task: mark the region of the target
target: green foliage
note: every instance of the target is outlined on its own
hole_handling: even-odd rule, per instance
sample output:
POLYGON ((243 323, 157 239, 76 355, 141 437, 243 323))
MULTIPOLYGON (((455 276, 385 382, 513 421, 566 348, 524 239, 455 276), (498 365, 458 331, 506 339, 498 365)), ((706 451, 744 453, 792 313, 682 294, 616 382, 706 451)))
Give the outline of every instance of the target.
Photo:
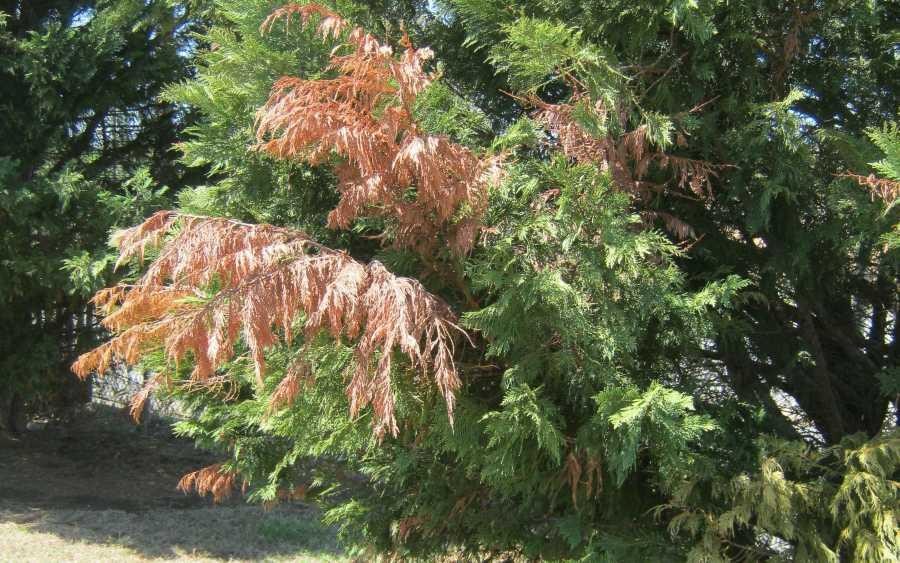
POLYGON ((661 474, 663 484, 676 482, 679 476, 687 476, 696 472, 695 460, 685 455, 692 444, 696 443, 717 427, 708 416, 691 414, 694 409, 693 400, 686 395, 653 382, 645 392, 632 388, 607 388, 594 398, 599 410, 593 422, 597 426, 608 426, 610 438, 605 447, 605 457, 608 461, 609 471, 620 487, 636 467, 639 449, 646 448, 656 457, 655 462, 661 474))
POLYGON ((306 228, 313 235, 323 234, 324 215, 335 196, 318 187, 329 182, 328 172, 288 162, 280 162, 248 149, 255 141, 254 124, 255 112, 266 100, 272 83, 280 76, 291 73, 318 73, 326 63, 329 47, 312 38, 311 32, 292 29, 289 34, 282 26, 275 26, 272 33, 262 36, 258 26, 273 8, 273 3, 265 0, 250 2, 236 0, 217 3, 216 13, 224 22, 210 29, 202 38, 204 42, 216 47, 198 55, 197 76, 190 80, 168 86, 161 97, 173 103, 191 106, 203 114, 204 119, 186 129, 188 139, 179 145, 183 165, 207 167, 209 182, 179 193, 181 209, 192 213, 222 215, 254 221, 284 224, 306 228))
MULTIPOLYGON (((887 3, 827 2, 813 9, 792 4, 694 1, 505 2, 454 0, 447 5, 337 5, 339 12, 393 40, 400 35, 388 16, 405 14, 413 41, 426 39, 436 49, 440 76, 416 101, 416 117, 422 130, 451 137, 475 150, 505 154, 505 180, 491 191, 478 246, 464 258, 434 257, 434 264, 409 253, 382 249, 369 237, 379 226, 362 220, 346 233, 325 229, 325 216, 337 199, 329 162, 318 168, 273 159, 252 150, 254 114, 281 73, 324 79, 330 45, 297 28, 261 36, 258 25, 275 4, 266 0, 220 0, 194 77, 166 89, 165 99, 201 113, 182 149, 182 165, 209 169, 208 184, 178 193, 182 210, 295 226, 361 260, 379 259, 395 272, 417 277, 456 310, 472 341, 459 341, 455 357, 463 381, 452 425, 437 393, 414 383, 414 375, 393 378, 401 433, 380 443, 369 434, 369 410, 350 420, 344 390, 351 375, 355 342, 311 334, 270 350, 265 382, 257 384, 245 350, 221 370, 220 387, 188 385, 189 361, 178 367, 167 390, 195 412, 177 431, 224 454, 227 468, 246 481, 251 500, 272 501, 301 486, 363 557, 617 561, 893 561, 897 552, 898 455, 897 412, 897 210, 845 177, 848 172, 897 180, 897 134, 896 9, 887 3), (573 123, 589 137, 622 146, 639 127, 646 136, 645 157, 709 163, 711 196, 691 195, 657 169, 648 173, 637 187, 620 185, 615 166, 638 167, 640 161, 573 162, 560 154, 556 138, 528 116, 534 100, 573 104, 573 123), (310 367, 310 382, 287 407, 271 407, 279 383, 298 356, 310 367), (689 225, 697 236, 681 241, 666 233, 664 215, 689 225)), ((88 253, 70 259, 69 268, 86 288, 100 256, 88 253)), ((149 203, 155 196, 139 182, 130 196, 149 203)), ((54 189, 75 201, 81 192, 62 183, 54 189)), ((150 357, 146 366, 163 369, 163 358, 150 357)), ((396 357, 397 376, 411 368, 396 357)))
POLYGON ((415 116, 422 129, 430 133, 446 135, 463 145, 476 146, 487 138, 491 130, 489 121, 481 111, 457 95, 443 82, 435 82, 416 98, 415 116))
POLYGON ((884 124, 882 128, 871 128, 867 130, 868 139, 883 153, 883 158, 877 161, 869 163, 880 179, 875 181, 888 181, 884 184, 876 185, 879 189, 872 190, 877 192, 876 197, 883 198, 887 206, 880 221, 893 226, 890 230, 882 234, 880 240, 884 245, 886 251, 895 252, 900 249, 900 218, 896 209, 897 203, 900 198, 900 129, 896 122, 889 122, 884 124))
MULTIPOLYGON (((668 525, 673 533, 685 532, 702 539, 689 553, 689 559, 696 561, 727 561, 728 544, 737 540, 743 530, 750 528, 756 532, 758 538, 781 538, 795 544, 794 559, 802 561, 890 561, 898 551, 896 517, 900 499, 895 478, 900 467, 900 442, 896 430, 870 440, 860 435, 849 437, 840 444, 820 451, 795 442, 764 438, 758 442, 759 469, 726 479, 724 475, 697 475, 688 481, 674 497, 674 502, 659 509, 680 511, 668 525), (706 494, 725 503, 725 509, 710 510, 709 498, 696 502, 706 494)), ((776 554, 778 545, 757 539, 755 550, 761 555, 776 554)))
POLYGON ((182 3, 158 1, 142 2, 104 0, 100 2, 0 2, 0 111, 5 116, 0 125, 0 288, 0 320, 7 328, 0 340, 4 374, 0 386, 0 397, 16 394, 29 400, 35 408, 70 403, 87 398, 67 369, 76 354, 97 341, 98 331, 88 300, 91 294, 111 281, 114 256, 105 246, 111 228, 129 226, 158 208, 170 205, 164 186, 181 187, 197 173, 171 163, 169 151, 179 130, 191 119, 189 111, 155 100, 163 85, 189 75, 190 34, 200 23, 182 3))
POLYGON ((869 129, 867 132, 870 139, 884 154, 884 158, 878 161, 871 163, 872 168, 880 175, 891 180, 900 181, 900 128, 896 122, 886 123, 881 129, 875 128, 869 129))

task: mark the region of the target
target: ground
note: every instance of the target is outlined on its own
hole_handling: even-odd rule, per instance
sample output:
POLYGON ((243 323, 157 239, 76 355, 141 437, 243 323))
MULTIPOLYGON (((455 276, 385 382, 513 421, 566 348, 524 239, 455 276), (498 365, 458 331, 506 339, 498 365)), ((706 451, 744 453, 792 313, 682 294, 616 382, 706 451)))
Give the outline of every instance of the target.
POLYGON ((185 495, 175 489, 181 475, 215 462, 216 458, 162 432, 149 432, 133 425, 113 411, 91 412, 78 416, 72 423, 29 432, 15 440, 0 436, 0 561, 242 561, 346 561, 332 530, 321 524, 315 508, 298 502, 268 510, 236 500, 216 506, 207 499, 185 495))

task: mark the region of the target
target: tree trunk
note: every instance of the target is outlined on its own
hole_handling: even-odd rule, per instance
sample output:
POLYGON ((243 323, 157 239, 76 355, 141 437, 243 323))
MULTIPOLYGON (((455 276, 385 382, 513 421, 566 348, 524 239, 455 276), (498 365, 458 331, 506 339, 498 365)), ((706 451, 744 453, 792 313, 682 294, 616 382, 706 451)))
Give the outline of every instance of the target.
POLYGON ((27 420, 24 401, 21 395, 17 391, 8 395, 0 396, 0 429, 7 431, 8 433, 17 435, 25 432, 26 428, 27 420))

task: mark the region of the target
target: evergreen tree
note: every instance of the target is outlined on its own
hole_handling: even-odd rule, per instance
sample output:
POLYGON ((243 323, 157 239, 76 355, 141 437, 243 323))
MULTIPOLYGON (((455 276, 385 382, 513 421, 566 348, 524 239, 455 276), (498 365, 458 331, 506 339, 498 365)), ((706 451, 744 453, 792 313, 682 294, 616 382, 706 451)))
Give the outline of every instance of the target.
POLYGON ((314 498, 360 552, 403 557, 483 559, 893 561, 898 553, 897 217, 896 36, 900 7, 891 2, 765 3, 604 1, 591 3, 453 0, 447 5, 295 6, 261 0, 218 0, 220 24, 209 31, 197 78, 167 89, 166 99, 198 108, 204 117, 183 147, 184 164, 210 166, 209 185, 181 192, 178 212, 162 212, 120 236, 121 261, 135 265, 129 283, 97 294, 116 337, 75 364, 82 376, 118 357, 143 362, 160 373, 137 401, 156 388, 184 400, 196 413, 178 431, 226 454, 225 462, 186 476, 182 486, 222 498, 243 482, 253 500, 314 498), (398 14, 409 17, 405 27, 389 23, 398 14))
POLYGON ((99 335, 87 300, 94 290, 109 282, 113 257, 105 247, 110 227, 130 225, 166 202, 164 185, 176 189, 200 173, 172 163, 171 147, 183 125, 191 120, 190 111, 155 99, 163 85, 189 77, 189 56, 196 43, 190 36, 198 21, 186 3, 118 1, 0 1, 0 101, 4 118, 0 123, 0 321, 6 328, 0 340, 0 426, 8 425, 4 414, 12 403, 16 412, 27 399, 37 409, 85 399, 86 387, 73 385, 66 366, 99 335))

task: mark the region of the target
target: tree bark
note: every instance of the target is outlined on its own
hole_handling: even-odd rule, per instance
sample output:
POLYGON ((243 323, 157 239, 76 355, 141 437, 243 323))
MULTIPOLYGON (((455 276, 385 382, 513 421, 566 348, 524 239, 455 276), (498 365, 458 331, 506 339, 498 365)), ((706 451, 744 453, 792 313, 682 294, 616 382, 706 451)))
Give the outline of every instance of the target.
POLYGON ((0 429, 6 430, 10 434, 17 435, 22 434, 26 429, 27 420, 24 401, 20 393, 14 392, 5 396, 0 396, 0 429))

